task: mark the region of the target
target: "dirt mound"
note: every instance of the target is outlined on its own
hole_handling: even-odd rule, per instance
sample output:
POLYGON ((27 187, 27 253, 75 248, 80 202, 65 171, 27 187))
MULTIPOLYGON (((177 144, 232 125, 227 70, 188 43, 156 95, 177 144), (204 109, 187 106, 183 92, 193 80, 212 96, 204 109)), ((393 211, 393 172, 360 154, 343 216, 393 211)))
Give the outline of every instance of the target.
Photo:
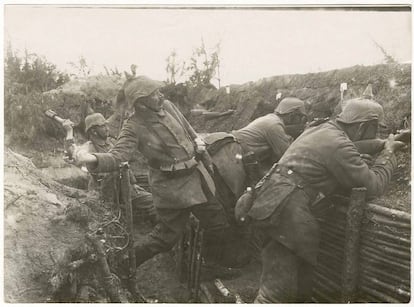
POLYGON ((71 206, 78 206, 87 200, 86 193, 81 190, 74 189, 60 184, 40 173, 29 159, 6 148, 5 158, 4 190, 5 194, 4 203, 4 262, 4 288, 5 300, 10 303, 23 302, 46 302, 49 297, 49 285, 48 281, 51 273, 62 252, 84 239, 84 232, 79 224, 66 218, 67 209, 71 206))
MULTIPOLYGON (((68 174, 68 182, 72 184, 81 174, 71 171, 71 167, 58 167, 60 162, 51 160, 54 167, 40 169, 28 158, 7 148, 5 152, 4 203, 4 289, 5 301, 9 303, 80 302, 80 290, 86 283, 88 287, 93 286, 93 294, 87 294, 87 302, 107 302, 108 298, 102 285, 103 280, 96 262, 84 263, 85 259, 94 254, 86 236, 103 228, 107 237, 123 235, 122 226, 116 222, 117 217, 112 208, 100 201, 98 193, 73 188, 57 182, 52 178, 64 172, 68 174)), ((177 283, 172 253, 159 254, 137 270, 139 278, 138 286, 146 298, 154 298, 161 302, 185 301, 187 293, 185 284, 177 283)), ((115 272, 123 254, 106 250, 111 271, 115 272)), ((147 222, 141 221, 136 225, 135 240, 139 240, 152 229, 147 222)), ((125 288, 119 287, 122 302, 128 302, 129 293, 125 288)), ((125 246, 125 240, 121 238, 119 242, 119 246, 125 246)), ((106 247, 111 248, 109 238, 106 247)))
POLYGON ((341 99, 340 88, 340 83, 347 83, 348 89, 345 93, 344 98, 360 97, 368 84, 372 85, 373 93, 376 100, 384 106, 387 123, 391 131, 397 129, 405 115, 411 113, 411 64, 390 64, 388 65, 364 66, 356 66, 344 69, 340 69, 324 72, 307 74, 278 76, 262 79, 256 82, 251 82, 241 85, 230 85, 230 94, 223 88, 216 91, 212 90, 199 90, 198 94, 193 93, 191 97, 195 103, 202 104, 210 111, 224 111, 230 109, 236 109, 235 113, 229 116, 208 120, 199 116, 189 116, 191 124, 200 132, 230 131, 244 126, 254 119, 273 111, 280 100, 276 101, 276 96, 280 93, 282 97, 295 96, 307 102, 309 106, 311 118, 331 116, 338 111, 338 105, 341 99))

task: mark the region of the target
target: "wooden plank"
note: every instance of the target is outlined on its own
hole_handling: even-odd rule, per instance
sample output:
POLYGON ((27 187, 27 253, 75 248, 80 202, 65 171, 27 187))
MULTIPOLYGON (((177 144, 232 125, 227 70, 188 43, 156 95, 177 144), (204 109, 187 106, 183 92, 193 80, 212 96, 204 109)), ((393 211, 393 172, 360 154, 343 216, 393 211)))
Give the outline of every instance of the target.
POLYGON ((371 203, 367 203, 367 210, 368 210, 374 213, 381 215, 385 217, 390 218, 393 220, 398 220, 405 223, 410 224, 411 222, 411 215, 408 213, 399 210, 388 208, 371 203))

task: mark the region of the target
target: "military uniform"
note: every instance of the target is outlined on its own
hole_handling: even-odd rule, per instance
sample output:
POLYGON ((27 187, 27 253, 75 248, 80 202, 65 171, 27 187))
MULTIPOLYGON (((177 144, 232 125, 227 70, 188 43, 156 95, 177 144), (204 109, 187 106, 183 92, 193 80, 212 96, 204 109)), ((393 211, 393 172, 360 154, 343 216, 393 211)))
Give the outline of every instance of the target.
MULTIPOLYGON (((243 164, 241 160, 236 159, 236 155, 242 156, 249 152, 253 152, 259 164, 262 175, 271 167, 273 163, 277 162, 286 150, 292 141, 292 138, 286 133, 284 124, 276 114, 272 113, 256 119, 245 127, 241 129, 233 131, 230 135, 224 137, 232 137, 235 141, 226 143, 212 155, 212 159, 224 181, 237 198, 242 194, 246 187, 247 183, 246 173, 243 164)), ((210 139, 214 140, 216 134, 213 133, 205 138, 207 143, 210 139)))
MULTIPOLYGON (((114 201, 115 197, 116 183, 116 176, 110 173, 90 173, 90 179, 88 185, 88 190, 95 190, 99 191, 101 196, 103 200, 108 201, 114 201)), ((95 153, 100 152, 102 153, 107 152, 112 148, 113 144, 109 139, 105 140, 101 139, 93 138, 82 146, 87 146, 87 151, 91 153, 95 153)))
POLYGON ((265 233, 267 237, 262 248, 263 268, 259 293, 256 299, 257 303, 282 302, 301 302, 308 301, 310 297, 310 281, 312 277, 313 267, 316 263, 319 240, 319 226, 310 205, 320 191, 327 196, 337 192, 347 194, 355 187, 367 187, 367 198, 373 198, 382 194, 390 180, 393 171, 396 167, 396 159, 394 154, 382 151, 371 168, 362 160, 358 151, 339 124, 335 121, 331 121, 319 126, 308 129, 295 141, 291 145, 279 161, 256 187, 257 196, 248 214, 253 220, 253 224, 265 233))
POLYGON ((190 212, 194 213, 200 220, 201 225, 208 230, 222 228, 227 226, 227 221, 222 207, 214 197, 215 187, 211 177, 204 165, 196 157, 194 138, 198 136, 181 113, 171 102, 164 100, 160 111, 156 112, 146 108, 134 113, 126 122, 123 127, 116 143, 109 153, 96 153, 97 167, 90 172, 109 172, 117 169, 120 162, 128 160, 136 147, 149 162, 149 182, 152 189, 154 203, 161 221, 157 226, 136 249, 138 265, 159 252, 169 250, 175 243, 184 229, 190 212))
MULTIPOLYGON (((119 172, 117 171, 110 173, 104 173, 90 172, 90 179, 88 185, 88 190, 95 190, 99 192, 103 201, 110 202, 117 202, 118 198, 119 184, 119 172)), ((156 222, 156 212, 153 203, 152 194, 136 184, 135 183, 132 171, 130 175, 131 179, 131 200, 133 209, 137 214, 143 216, 146 220, 147 218, 152 222, 156 222)), ((89 153, 107 153, 114 145, 114 141, 109 138, 105 140, 98 138, 92 136, 90 140, 81 146, 81 148, 85 148, 89 153)))

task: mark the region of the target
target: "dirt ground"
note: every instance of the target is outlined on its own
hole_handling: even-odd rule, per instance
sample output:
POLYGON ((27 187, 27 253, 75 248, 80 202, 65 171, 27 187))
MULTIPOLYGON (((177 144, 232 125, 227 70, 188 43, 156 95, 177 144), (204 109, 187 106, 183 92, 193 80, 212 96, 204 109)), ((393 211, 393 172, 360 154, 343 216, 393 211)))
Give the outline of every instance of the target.
MULTIPOLYGON (((53 178, 62 178, 61 174, 67 174, 63 181, 75 186, 84 186, 85 175, 72 166, 60 165, 59 159, 53 156, 32 157, 41 168, 37 168, 30 159, 7 148, 5 152, 5 244, 4 248, 5 270, 4 294, 6 302, 15 303, 40 303, 57 301, 53 296, 54 289, 50 279, 67 256, 67 252, 85 243, 85 234, 91 231, 103 217, 104 211, 99 206, 98 194, 56 182, 53 178), (45 167, 46 163, 53 166, 45 167)), ((138 287, 146 299, 167 303, 189 302, 189 293, 186 282, 180 283, 177 276, 174 251, 160 254, 143 264, 137 271, 138 287)), ((245 301, 252 301, 257 288, 260 269, 256 261, 244 268, 241 277, 223 281, 229 289, 239 292, 245 301)), ((136 227, 135 240, 139 240, 142 236, 150 231, 151 227, 146 223, 138 223, 136 227)), ((212 281, 201 280, 208 283, 212 281)))

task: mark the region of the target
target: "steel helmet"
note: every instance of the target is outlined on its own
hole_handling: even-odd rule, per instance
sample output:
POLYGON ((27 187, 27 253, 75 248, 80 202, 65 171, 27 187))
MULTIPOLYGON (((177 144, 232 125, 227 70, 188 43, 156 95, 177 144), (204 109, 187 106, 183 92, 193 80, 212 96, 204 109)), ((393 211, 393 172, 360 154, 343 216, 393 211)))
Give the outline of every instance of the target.
POLYGON ((294 111, 299 110, 302 114, 306 115, 305 104, 303 101, 297 98, 293 97, 287 97, 281 100, 281 101, 275 109, 275 113, 281 115, 290 113, 294 111))
POLYGON ((378 120, 380 125, 385 126, 384 119, 384 113, 383 108, 380 104, 375 101, 370 99, 360 98, 355 98, 344 102, 344 106, 342 112, 338 115, 337 120, 340 122, 347 124, 357 123, 364 122, 372 120, 378 120))
POLYGON ((156 90, 164 86, 165 84, 159 81, 153 80, 145 76, 140 76, 126 81, 123 87, 124 92, 126 101, 128 106, 128 108, 132 108, 136 100, 140 98, 149 96, 156 90))
POLYGON ((88 115, 85 119, 85 132, 87 133, 89 129, 93 127, 94 126, 98 126, 105 125, 106 123, 106 121, 104 117, 101 113, 94 113, 90 115, 88 115))

